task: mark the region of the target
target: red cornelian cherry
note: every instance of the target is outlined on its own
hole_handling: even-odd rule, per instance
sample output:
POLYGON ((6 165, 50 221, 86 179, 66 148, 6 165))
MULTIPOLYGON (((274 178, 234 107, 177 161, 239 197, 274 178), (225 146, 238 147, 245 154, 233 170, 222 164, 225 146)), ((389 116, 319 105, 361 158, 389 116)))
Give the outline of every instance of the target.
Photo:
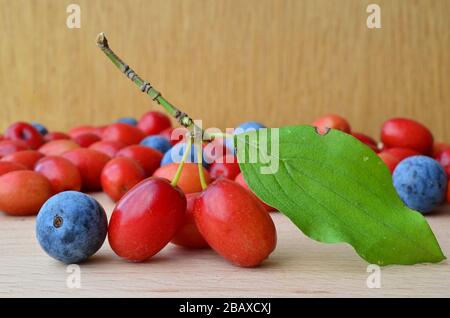
POLYGON ((420 123, 411 119, 401 118, 394 118, 385 122, 382 127, 381 134, 381 140, 385 148, 390 148, 397 147, 413 149, 424 155, 431 155, 433 148, 433 136, 429 129, 420 123))
POLYGON ((331 114, 321 117, 314 121, 312 125, 316 127, 320 133, 323 133, 327 131, 327 129, 335 129, 340 130, 347 133, 350 133, 351 131, 350 125, 347 120, 340 116, 335 114, 331 114))
POLYGON ((103 190, 113 201, 118 201, 133 187, 145 178, 145 173, 143 169, 135 160, 124 157, 117 157, 108 162, 102 171, 101 178, 101 182, 103 190))
POLYGON ((16 216, 35 215, 46 201, 54 194, 50 183, 47 178, 36 172, 27 170, 19 170, 6 173, 0 177, 0 211, 4 212, 10 215, 16 216))
POLYGON ((2 140, 4 141, 0 141, 0 158, 16 152, 24 150, 28 150, 29 148, 23 141, 19 140, 2 140))
POLYGON ((194 202, 194 218, 200 232, 211 247, 219 254, 232 263, 245 267, 255 267, 262 263, 271 253, 275 249, 277 239, 275 226, 269 214, 253 195, 240 185, 233 181, 222 178, 213 182, 194 202))
POLYGON ((241 185, 243 187, 253 195, 254 195, 257 200, 261 203, 266 210, 266 211, 271 212, 275 212, 276 210, 276 209, 270 206, 257 197, 256 194, 254 194, 247 184, 244 178, 242 173, 239 173, 235 179, 234 181, 241 185))
POLYGON ((448 149, 450 149, 450 144, 441 142, 435 142, 433 146, 433 153, 432 157, 436 159, 440 154, 442 152, 448 149))
POLYGON ((112 158, 115 157, 118 152, 125 147, 126 147, 126 145, 120 142, 116 141, 99 141, 89 146, 88 148, 91 149, 104 153, 112 158))
POLYGON ((194 193, 186 194, 187 204, 186 212, 183 224, 178 232, 171 242, 176 245, 188 248, 196 249, 210 247, 199 231, 194 218, 193 211, 194 207, 194 203, 201 193, 194 193))
POLYGON ((35 150, 23 150, 8 155, 2 158, 1 161, 7 161, 11 162, 18 163, 24 166, 29 170, 33 170, 36 163, 39 160, 44 156, 43 154, 35 150))
POLYGON ((73 128, 69 130, 68 135, 72 138, 74 138, 81 134, 90 133, 95 134, 99 137, 101 138, 102 136, 102 128, 100 128, 88 125, 81 125, 83 126, 78 126, 73 128))
POLYGON ((72 140, 60 139, 62 140, 56 140, 50 141, 45 144, 39 148, 39 152, 40 152, 47 156, 59 156, 68 151, 71 150, 75 149, 80 148, 80 146, 72 140))
POLYGON ((87 192, 92 191, 96 191, 101 190, 101 180, 100 176, 103 169, 106 164, 111 158, 105 154, 91 149, 83 148, 78 148, 64 153, 62 156, 67 159, 75 165, 78 169, 80 173, 82 181, 82 190, 87 192))
POLYGON ((44 142, 44 137, 40 134, 38 130, 30 124, 23 122, 17 122, 8 127, 5 134, 5 137, 12 140, 17 140, 25 142, 30 149, 38 149, 44 142))
POLYGON ((163 156, 162 153, 155 149, 140 145, 131 145, 120 150, 116 155, 118 157, 125 157, 130 158, 134 160, 139 163, 144 170, 147 177, 152 176, 155 170, 159 168, 161 160, 163 156))
POLYGON ((449 179, 447 190, 447 202, 450 203, 450 181, 449 179))
POLYGON ((139 129, 134 126, 128 124, 122 123, 115 123, 108 126, 103 132, 102 136, 102 140, 107 141, 114 141, 119 142, 126 145, 131 145, 138 144, 146 135, 139 129))
POLYGON ((48 156, 39 160, 36 164, 34 170, 47 178, 50 182, 52 186, 53 191, 55 194, 60 192, 73 190, 74 191, 81 191, 82 182, 80 173, 77 167, 67 159, 59 156, 48 156))
MULTIPOLYGON (((196 163, 185 163, 177 185, 185 194, 194 193, 202 191, 202 186, 200 181, 200 177, 198 167, 196 163)), ((171 163, 160 167, 154 172, 153 176, 167 179, 168 180, 172 180, 175 176, 179 166, 179 163, 171 163)), ((208 171, 203 167, 202 167, 205 180, 206 184, 209 184, 211 181, 208 171)))
POLYGON ((443 167, 445 170, 448 176, 450 176, 450 149, 447 149, 439 153, 436 159, 443 167))
POLYGON ((56 140, 67 140, 72 138, 67 134, 62 132, 57 132, 57 131, 55 132, 50 132, 45 135, 44 138, 45 141, 48 142, 56 140))
POLYGON ((95 143, 101 140, 96 134, 90 133, 85 133, 77 135, 73 139, 73 141, 82 147, 88 147, 94 143, 95 143))
POLYGON ((126 194, 122 198, 117 204, 111 216, 108 232, 108 237, 110 245, 114 252, 119 256, 125 259, 136 262, 144 261, 150 258, 166 246, 174 237, 183 224, 186 210, 186 198, 182 191, 178 188, 172 186, 168 180, 152 177, 142 181, 126 194))
POLYGON ((400 162, 401 160, 394 155, 389 153, 385 151, 378 153, 378 155, 380 158, 386 165, 391 173, 392 174, 396 167, 400 162))
POLYGON ((396 148, 388 148, 382 151, 382 153, 387 153, 392 155, 401 161, 409 157, 417 155, 420 155, 420 153, 415 150, 412 149, 395 147, 396 148))
POLYGON ((164 130, 172 126, 170 119, 166 114, 156 111, 151 111, 146 113, 139 119, 137 127, 147 135, 153 135, 158 134, 164 130))
POLYGON ((351 132, 351 135, 359 140, 363 143, 370 147, 370 148, 376 152, 379 152, 378 146, 376 141, 371 137, 365 134, 357 132, 351 132))
POLYGON ((236 157, 228 155, 212 163, 209 169, 209 173, 212 179, 224 178, 234 180, 240 172, 239 164, 236 157))
POLYGON ((28 170, 27 167, 24 166, 18 163, 11 162, 5 161, 0 161, 0 176, 13 171, 22 170, 28 170))
POLYGON ((185 140, 185 135, 189 132, 187 128, 183 127, 169 127, 160 132, 159 135, 165 138, 173 145, 177 144, 177 143, 185 140))

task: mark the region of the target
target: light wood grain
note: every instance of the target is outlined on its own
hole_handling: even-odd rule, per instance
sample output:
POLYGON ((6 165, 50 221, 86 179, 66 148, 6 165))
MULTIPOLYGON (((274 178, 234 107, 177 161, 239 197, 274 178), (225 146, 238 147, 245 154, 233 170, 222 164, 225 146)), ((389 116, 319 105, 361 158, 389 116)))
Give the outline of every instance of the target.
MULTIPOLYGON (((97 297, 239 297, 364 297, 388 297, 399 296, 450 297, 450 266, 448 261, 432 265, 398 266, 383 267, 381 271, 381 289, 369 289, 366 284, 367 276, 367 264, 358 257, 351 247, 343 244, 334 245, 320 244, 305 237, 281 214, 273 214, 278 233, 278 247, 263 266, 251 270, 233 266, 210 250, 192 251, 170 245, 155 257, 145 263, 139 264, 128 263, 116 257, 106 242, 102 249, 89 261, 81 265, 81 289, 70 289, 66 287, 66 266, 48 257, 40 248, 34 236, 35 217, 15 218, 0 214, 0 297, 26 296, 97 297)), ((435 233, 445 254, 450 256, 450 206, 444 206, 441 210, 427 218, 435 233)), ((113 204, 104 194, 95 194, 97 198, 110 214, 113 204)))
POLYGON ((369 30, 366 26, 368 0, 120 0, 78 0, 82 10, 82 29, 70 30, 66 27, 66 7, 70 2, 58 0, 0 0, 0 103, 1 107, 0 130, 18 119, 39 121, 54 129, 65 129, 80 124, 103 124, 125 115, 138 116, 147 109, 158 109, 114 68, 95 46, 95 36, 101 31, 107 32, 113 46, 144 78, 150 80, 169 99, 196 118, 203 118, 205 126, 233 127, 245 120, 255 119, 272 126, 307 123, 323 113, 336 112, 348 117, 355 129, 377 136, 381 122, 392 116, 405 116, 415 118, 430 126, 438 139, 450 141, 450 92, 449 85, 450 63, 450 0, 377 0, 382 10, 382 30, 369 30))

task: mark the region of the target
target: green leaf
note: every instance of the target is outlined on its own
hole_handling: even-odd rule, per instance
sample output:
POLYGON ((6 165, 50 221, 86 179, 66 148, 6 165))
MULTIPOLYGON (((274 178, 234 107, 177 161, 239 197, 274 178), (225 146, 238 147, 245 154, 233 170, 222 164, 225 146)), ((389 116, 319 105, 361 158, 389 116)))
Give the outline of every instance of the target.
POLYGON ((277 129, 266 129, 236 135, 238 160, 245 179, 251 189, 265 202, 281 211, 301 230, 312 239, 328 243, 346 242, 353 246, 357 253, 368 262, 381 265, 396 264, 411 264, 443 261, 445 258, 433 233, 425 219, 421 214, 406 207, 397 194, 393 186, 391 175, 386 166, 372 150, 351 136, 336 130, 330 130, 326 135, 319 135, 312 126, 294 126, 277 129), (263 140, 266 134, 268 140, 263 140), (277 152, 277 138, 279 147, 277 152))

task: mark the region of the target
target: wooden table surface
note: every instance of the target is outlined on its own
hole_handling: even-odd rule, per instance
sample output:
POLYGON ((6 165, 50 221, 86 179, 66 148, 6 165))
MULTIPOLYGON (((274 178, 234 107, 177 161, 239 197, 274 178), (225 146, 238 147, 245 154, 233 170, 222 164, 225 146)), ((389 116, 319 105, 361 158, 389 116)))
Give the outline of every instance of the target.
MULTIPOLYGON (((35 217, 15 218, 0 214, 0 297, 56 296, 67 297, 253 297, 337 297, 427 296, 450 297, 450 266, 447 260, 439 264, 408 266, 390 266, 381 268, 381 289, 367 288, 367 264, 356 255, 352 248, 344 244, 331 245, 318 243, 307 238, 285 217, 278 213, 273 215, 278 231, 278 247, 269 259, 260 268, 246 269, 233 266, 209 250, 192 251, 170 245, 146 263, 136 264, 126 262, 116 257, 106 242, 100 251, 87 262, 80 265, 81 275, 81 288, 68 288, 66 281, 70 274, 66 272, 67 267, 47 256, 40 248, 35 238, 35 217)), ((445 254, 450 256, 450 206, 445 206, 427 218, 437 237, 445 254)), ((110 215, 113 204, 103 193, 95 195, 110 215)))

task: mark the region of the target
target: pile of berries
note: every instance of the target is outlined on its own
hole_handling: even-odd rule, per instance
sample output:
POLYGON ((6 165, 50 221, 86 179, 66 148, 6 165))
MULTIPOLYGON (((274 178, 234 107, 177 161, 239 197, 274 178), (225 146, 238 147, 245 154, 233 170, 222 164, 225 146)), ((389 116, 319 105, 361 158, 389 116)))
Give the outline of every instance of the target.
MULTIPOLYGON (((66 132, 49 132, 42 124, 19 122, 11 125, 0 138, 0 211, 13 216, 38 215, 36 222, 36 237, 42 248, 52 257, 66 263, 79 263, 96 253, 107 237, 114 252, 124 259, 135 262, 147 260, 170 243, 187 248, 211 248, 231 262, 244 267, 258 266, 276 247, 276 230, 269 212, 274 210, 259 199, 246 185, 233 152, 219 139, 203 145, 203 176, 208 188, 201 185, 199 168, 197 164, 197 145, 193 145, 175 185, 171 183, 179 169, 180 161, 173 159, 182 156, 187 145, 185 128, 174 128, 166 115, 159 112, 148 112, 138 120, 126 117, 104 127, 82 126, 76 127, 66 132), (103 190, 116 204, 109 221, 103 207, 92 197, 86 193, 103 190), (221 151, 207 151, 214 142, 213 148, 221 151)), ((260 124, 250 122, 243 125, 244 130, 262 128, 260 124)))
POLYGON ((404 118, 394 118, 387 121, 381 127, 381 142, 377 143, 374 139, 362 133, 351 131, 348 121, 337 115, 328 115, 317 120, 312 124, 317 127, 319 132, 325 132, 329 127, 340 130, 351 135, 375 151, 393 175, 393 184, 399 196, 407 206, 422 213, 427 213, 433 210, 446 199, 450 203, 450 184, 448 180, 450 175, 450 144, 435 141, 430 130, 419 122, 404 118))
MULTIPOLYGON (((140 262, 149 259, 170 243, 187 248, 211 248, 233 264, 246 267, 258 266, 276 247, 276 229, 269 213, 275 210, 258 198, 246 184, 228 139, 216 139, 211 142, 192 146, 180 173, 180 160, 188 146, 185 128, 174 128, 166 115, 155 111, 144 114, 139 120, 127 117, 109 125, 100 127, 86 126, 75 127, 67 132, 49 132, 42 124, 19 122, 11 125, 0 138, 0 211, 13 216, 37 215, 36 236, 42 248, 52 257, 66 263, 79 263, 96 253, 107 237, 111 247, 117 255, 129 261, 140 262), (116 204, 109 221, 103 208, 95 199, 85 193, 103 190, 116 204), (197 149, 202 153, 203 179, 197 164, 197 149)), ((349 123, 338 115, 328 115, 313 122, 319 132, 334 128, 350 134, 376 152, 393 174, 393 183, 399 195, 408 206, 423 213, 433 210, 447 196, 447 176, 450 172, 450 145, 434 142, 431 132, 421 124, 409 119, 392 119, 383 124, 380 143, 363 134, 351 131, 349 123)), ((264 128, 261 123, 247 122, 238 127, 240 131, 264 128)))

